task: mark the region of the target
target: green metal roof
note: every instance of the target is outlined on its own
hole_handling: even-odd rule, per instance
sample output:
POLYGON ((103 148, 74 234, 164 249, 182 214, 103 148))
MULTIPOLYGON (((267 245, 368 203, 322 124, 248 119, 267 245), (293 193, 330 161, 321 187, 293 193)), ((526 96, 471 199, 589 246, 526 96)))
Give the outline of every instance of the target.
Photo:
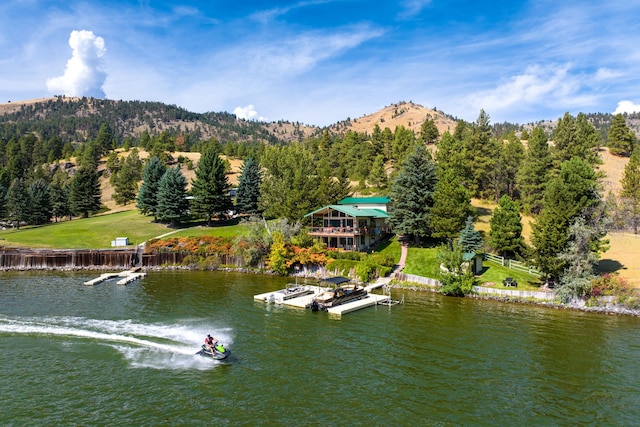
POLYGON ((347 215, 354 217, 360 217, 383 218, 389 218, 389 215, 385 212, 379 209, 363 209, 357 208, 353 206, 333 205, 328 205, 309 213, 304 216, 307 217, 320 212, 326 211, 330 209, 345 213, 347 215))
POLYGON ((344 205, 365 204, 386 204, 390 202, 390 198, 386 197, 348 197, 338 201, 338 205, 344 205))

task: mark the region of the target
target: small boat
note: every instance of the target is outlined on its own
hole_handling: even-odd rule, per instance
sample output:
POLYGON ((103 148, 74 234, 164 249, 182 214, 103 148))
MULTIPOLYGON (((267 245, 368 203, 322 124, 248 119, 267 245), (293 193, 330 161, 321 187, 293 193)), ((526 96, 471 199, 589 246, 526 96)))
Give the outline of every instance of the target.
POLYGON ((221 344, 219 343, 213 346, 213 354, 210 348, 203 344, 200 351, 199 350, 196 354, 206 357, 212 358, 217 360, 221 360, 226 358, 230 355, 231 351, 227 349, 221 344))
POLYGON ((286 301, 290 299, 312 294, 314 293, 314 290, 308 286, 304 285, 292 284, 287 284, 285 289, 281 290, 268 294, 265 298, 265 302, 282 304, 285 300, 286 301))
POLYGON ((333 284, 341 285, 334 288, 325 290, 313 299, 310 304, 310 307, 312 311, 326 310, 333 307, 353 301, 359 300, 367 297, 367 292, 364 287, 354 283, 342 284, 349 282, 349 279, 340 277, 328 279, 324 280, 333 284))

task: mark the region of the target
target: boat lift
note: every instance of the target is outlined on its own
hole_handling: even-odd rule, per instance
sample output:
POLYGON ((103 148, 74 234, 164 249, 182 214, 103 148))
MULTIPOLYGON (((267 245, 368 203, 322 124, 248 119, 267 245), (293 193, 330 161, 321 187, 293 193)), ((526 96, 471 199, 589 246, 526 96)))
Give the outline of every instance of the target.
POLYGON ((388 298, 380 301, 376 304, 381 305, 385 305, 390 307, 394 305, 400 304, 404 304, 405 297, 403 293, 401 300, 396 300, 392 299, 391 294, 391 287, 389 284, 385 284, 384 286, 383 284, 383 295, 388 296, 388 298))

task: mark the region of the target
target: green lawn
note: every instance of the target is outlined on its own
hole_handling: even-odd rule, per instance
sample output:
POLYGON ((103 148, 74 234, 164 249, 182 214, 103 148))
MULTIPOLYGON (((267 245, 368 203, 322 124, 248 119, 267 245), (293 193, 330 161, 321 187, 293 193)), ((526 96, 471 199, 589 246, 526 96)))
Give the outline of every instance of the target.
POLYGON ((111 247, 111 241, 117 237, 128 237, 131 244, 135 244, 166 233, 172 231, 164 225, 152 222, 151 217, 141 215, 136 211, 127 211, 116 213, 36 226, 24 227, 18 230, 14 229, 0 231, 1 243, 6 246, 21 246, 35 248, 82 249, 95 249, 111 247))
MULTIPOLYGON (((536 290, 540 285, 539 279, 533 275, 508 268, 492 262, 485 261, 483 264, 483 272, 478 278, 481 283, 490 282, 495 283, 495 288, 503 288, 502 281, 507 277, 511 277, 517 280, 518 284, 517 290, 536 290)), ((439 272, 439 262, 437 257, 440 247, 428 248, 423 248, 409 247, 407 257, 404 273, 433 278, 437 279, 439 272)), ((506 289, 515 289, 507 287, 506 289)))
POLYGON ((395 236, 375 247, 374 250, 375 253, 388 254, 392 254, 394 258, 396 265, 399 261, 401 256, 401 245, 395 236))
POLYGON ((118 237, 128 237, 131 244, 136 245, 152 238, 171 233, 170 237, 180 237, 210 235, 215 236, 232 237, 243 233, 246 227, 233 222, 228 225, 208 227, 202 226, 186 227, 182 229, 172 229, 163 224, 154 223, 151 217, 142 215, 137 211, 128 211, 42 225, 25 227, 18 230, 14 229, 0 231, 0 245, 36 248, 71 249, 102 249, 111 247, 111 241, 118 237))

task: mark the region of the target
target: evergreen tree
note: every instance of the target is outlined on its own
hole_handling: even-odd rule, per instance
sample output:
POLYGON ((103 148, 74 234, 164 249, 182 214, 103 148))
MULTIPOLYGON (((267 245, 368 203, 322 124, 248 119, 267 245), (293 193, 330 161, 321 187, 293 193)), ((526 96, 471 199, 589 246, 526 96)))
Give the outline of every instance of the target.
POLYGON ((136 195, 138 188, 138 183, 141 179, 142 171, 142 162, 138 155, 138 151, 135 147, 124 161, 120 169, 117 173, 114 184, 114 193, 113 197, 116 203, 123 205, 136 200, 136 195))
POLYGON ((475 213, 474 209, 471 204, 471 197, 469 192, 460 182, 457 176, 453 170, 447 170, 441 176, 436 187, 433 197, 434 202, 431 211, 431 220, 432 236, 438 238, 445 238, 451 244, 465 224, 467 217, 475 213))
POLYGON ((437 142, 439 136, 439 132, 434 120, 432 118, 428 118, 423 122, 418 139, 419 142, 425 144, 425 145, 434 144, 437 142))
POLYGON ((101 192, 97 170, 87 167, 81 166, 73 177, 70 184, 70 203, 71 211, 76 215, 82 215, 85 219, 91 214, 97 213, 100 209, 101 205, 101 192))
POLYGON ((266 149, 261 158, 261 164, 264 168, 260 204, 265 216, 269 218, 286 218, 294 222, 300 219, 308 212, 323 205, 322 201, 318 197, 318 183, 316 179, 316 169, 308 152, 299 143, 287 146, 271 146, 266 149))
POLYGON ((104 122, 100 127, 98 134, 95 141, 95 145, 99 154, 98 158, 111 150, 111 149, 115 148, 115 139, 113 135, 112 129, 104 122))
POLYGON ((472 196, 483 198, 489 197, 495 193, 495 174, 498 172, 496 168, 497 160, 499 156, 499 150, 496 141, 492 138, 489 117, 482 109, 478 118, 468 131, 464 133, 463 141, 464 151, 465 171, 463 179, 467 186, 472 196))
POLYGON ((517 194, 516 178, 522 164, 525 154, 525 150, 523 144, 515 135, 515 133, 511 132, 506 143, 496 143, 500 146, 496 178, 495 196, 498 197, 505 192, 512 198, 516 198, 517 194))
POLYGON ((634 148, 637 144, 637 138, 634 132, 630 130, 623 115, 621 114, 617 114, 613 117, 611 127, 608 133, 608 145, 611 153, 620 156, 629 156, 633 153, 634 148))
POLYGON ((550 170, 552 165, 552 161, 547 137, 543 129, 537 127, 533 129, 530 139, 528 141, 528 147, 520 168, 517 173, 516 180, 522 203, 525 212, 529 213, 538 214, 542 208, 544 191, 547 183, 550 170))
POLYGON ((157 221, 158 193, 159 183, 167 169, 157 156, 151 156, 143 171, 143 182, 138 193, 137 200, 137 207, 143 215, 154 215, 154 221, 157 221))
POLYGON ((181 221, 188 216, 189 208, 189 202, 187 198, 187 180, 181 172, 178 166, 167 169, 158 184, 158 189, 156 215, 160 222, 170 223, 170 227, 174 227, 181 221))
POLYGON ((16 228, 20 229, 20 224, 28 220, 30 209, 29 202, 29 197, 26 185, 22 178, 14 178, 7 192, 6 200, 7 214, 8 219, 14 223, 16 228))
POLYGON ((52 212, 51 212, 54 219, 66 217, 71 215, 69 196, 69 187, 63 179, 57 178, 59 175, 66 175, 60 169, 54 176, 54 178, 49 187, 52 212))
POLYGON ((483 244, 483 240, 481 234, 475 229, 473 221, 474 220, 473 216, 468 216, 466 220, 465 227, 461 230, 458 242, 461 248, 465 252, 475 252, 482 248, 483 244))
POLYGON ((49 185, 43 179, 39 179, 32 182, 28 187, 29 203, 29 224, 39 225, 49 222, 52 216, 52 205, 50 195, 49 185))
POLYGON ((567 249, 559 256, 565 264, 565 269, 560 279, 560 285, 557 290, 557 296, 565 303, 574 298, 580 298, 587 294, 591 289, 593 279, 595 278, 594 269, 597 263, 597 257, 591 250, 592 242, 599 237, 600 232, 586 223, 585 219, 581 217, 577 217, 575 221, 571 226, 569 230, 569 243, 567 249))
POLYGON ((627 219, 627 224, 631 226, 635 234, 638 234, 638 230, 640 226, 640 147, 637 145, 624 170, 624 174, 621 181, 622 187, 621 195, 623 209, 625 213, 624 217, 627 219))
POLYGON ((566 113, 558 122, 553 137, 554 144, 553 157, 556 165, 558 166, 574 157, 578 157, 587 161, 590 165, 594 166, 601 163, 597 150, 600 145, 600 137, 596 130, 588 120, 585 114, 581 113, 575 118, 568 113, 566 113))
POLYGON ((260 189, 262 181, 262 173, 259 164, 254 157, 249 157, 243 164, 240 169, 241 174, 239 178, 236 201, 236 207, 238 212, 244 214, 259 214, 260 189))
POLYGON ((192 181, 192 186, 191 193, 194 198, 192 202, 192 210, 193 214, 205 217, 209 226, 211 226, 211 216, 224 214, 233 206, 229 193, 230 185, 226 173, 226 168, 215 147, 207 146, 202 154, 196 170, 195 180, 192 181))
POLYGON ((402 165, 408 155, 412 152, 413 148, 416 144, 416 140, 414 132, 410 129, 406 128, 402 125, 396 127, 392 150, 392 158, 397 166, 402 165))
POLYGON ((493 210, 493 214, 490 220, 490 228, 489 237, 487 242, 488 246, 492 248, 505 257, 519 254, 524 247, 524 241, 522 235, 523 226, 517 204, 507 195, 503 195, 500 199, 497 207, 493 210))
POLYGON ((388 184, 388 178, 385 167, 384 158, 383 154, 378 154, 375 159, 370 172, 368 180, 374 186, 381 190, 386 189, 388 184))
MULTIPOLYGON (((601 202, 597 187, 597 176, 592 166, 582 159, 578 158, 573 158, 562 164, 560 174, 549 182, 544 195, 544 206, 532 229, 532 242, 534 246, 534 257, 537 267, 549 277, 555 279, 559 278, 567 263, 558 256, 568 248, 568 230, 578 216, 582 216, 589 223, 601 202)), ((598 239, 592 242, 592 249, 599 251, 601 244, 598 239)))
POLYGON ((1 182, 0 184, 0 218, 6 218, 7 212, 7 189, 1 182))
POLYGON ((430 154, 426 150, 424 145, 420 144, 415 146, 414 150, 407 158, 403 167, 392 183, 389 210, 390 217, 388 222, 396 233, 413 237, 416 243, 423 237, 428 237, 431 233, 431 209, 434 203, 433 197, 437 182, 436 169, 430 154))

